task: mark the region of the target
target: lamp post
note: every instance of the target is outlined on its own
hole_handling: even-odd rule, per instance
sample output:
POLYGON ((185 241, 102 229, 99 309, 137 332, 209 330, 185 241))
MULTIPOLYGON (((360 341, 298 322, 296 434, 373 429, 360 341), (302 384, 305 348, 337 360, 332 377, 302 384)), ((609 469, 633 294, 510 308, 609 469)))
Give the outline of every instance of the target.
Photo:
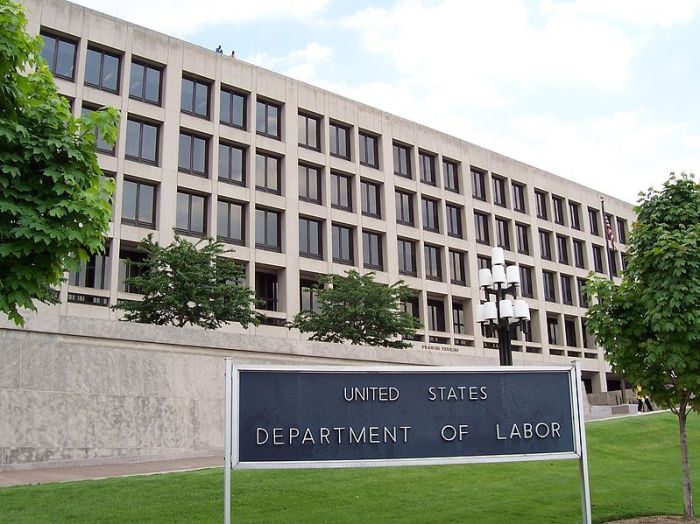
POLYGON ((520 286, 520 277, 518 265, 505 265, 503 249, 495 246, 492 250, 492 269, 479 269, 479 287, 484 291, 485 299, 475 307, 475 318, 477 323, 482 324, 486 322, 492 326, 496 326, 498 334, 499 358, 501 366, 512 366, 512 347, 510 335, 510 324, 519 324, 521 330, 525 331, 525 322, 530 319, 529 307, 526 301, 517 298, 518 287, 520 286), (508 298, 509 294, 513 299, 508 298))

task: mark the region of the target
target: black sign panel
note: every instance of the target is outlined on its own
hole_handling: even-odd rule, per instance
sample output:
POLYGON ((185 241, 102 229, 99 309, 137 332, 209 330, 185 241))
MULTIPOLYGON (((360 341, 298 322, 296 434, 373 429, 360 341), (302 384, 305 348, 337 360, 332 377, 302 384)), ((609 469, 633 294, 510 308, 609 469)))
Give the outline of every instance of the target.
POLYGON ((233 390, 238 390, 238 432, 236 437, 239 463, 347 461, 451 458, 576 453, 571 370, 558 368, 554 370, 470 371, 319 371, 239 370, 233 390))

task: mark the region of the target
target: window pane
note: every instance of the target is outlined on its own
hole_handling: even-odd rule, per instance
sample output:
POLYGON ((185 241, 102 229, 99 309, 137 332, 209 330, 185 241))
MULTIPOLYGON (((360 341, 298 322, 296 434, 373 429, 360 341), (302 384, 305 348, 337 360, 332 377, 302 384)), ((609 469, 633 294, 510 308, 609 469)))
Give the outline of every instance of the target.
POLYGON ((181 133, 179 137, 179 156, 178 165, 180 169, 186 170, 190 170, 190 164, 191 142, 192 138, 188 135, 181 133))
POLYGON ((140 136, 141 126, 139 122, 128 120, 127 125, 126 150, 126 156, 136 157, 137 158, 140 156, 139 153, 140 136))
POLYGON ((184 193, 177 193, 177 206, 176 227, 182 229, 187 230, 189 225, 188 221, 189 213, 189 195, 184 193))
POLYGON ((161 72, 154 68, 146 68, 146 77, 145 100, 160 104, 160 94, 161 72))
POLYGON ((136 211, 137 189, 137 184, 128 180, 124 180, 123 184, 122 199, 122 218, 128 220, 136 221, 136 211))
POLYGON ((260 132, 266 133, 266 106, 263 102, 258 101, 256 105, 256 130, 260 132))
POLYGON ((95 86, 100 85, 100 71, 101 53, 88 48, 87 52, 85 74, 85 83, 95 86))
POLYGON ((191 195, 191 222, 190 231, 197 233, 204 233, 205 213, 205 201, 204 197, 191 195))
POLYGON ((139 192, 138 221, 146 223, 154 223, 154 210, 153 206, 154 202, 154 187, 149 185, 141 184, 139 188, 139 192))
POLYGON ((228 231, 229 227, 229 206, 227 202, 218 201, 217 206, 217 236, 227 238, 230 236, 228 231))
POLYGON ((181 97, 181 110, 183 111, 192 112, 193 108, 194 90, 194 82, 186 78, 182 78, 181 97))
POLYGON ((231 98, 232 98, 230 93, 222 90, 220 94, 220 103, 221 101, 220 110, 220 121, 227 124, 232 124, 231 113, 231 98))
POLYGON ((277 217, 276 213, 272 212, 268 212, 266 228, 266 245, 273 247, 279 247, 278 242, 278 230, 277 217))
POLYGON ((279 160, 275 157, 267 157, 267 188, 275 192, 279 191, 278 182, 278 166, 279 160))
POLYGON ((267 110, 267 133, 275 136, 279 136, 278 123, 278 108, 272 105, 268 105, 267 110))
POLYGON ((317 136, 318 138, 317 120, 313 118, 308 118, 307 122, 308 122, 308 131, 307 138, 308 136, 307 146, 314 148, 318 148, 318 143, 317 136))
POLYGON ((230 160, 232 148, 224 144, 219 144, 219 158, 218 177, 222 179, 230 179, 230 160))
POLYGON ((119 58, 104 53, 103 59, 101 85, 103 89, 117 91, 118 87, 119 62, 119 58))
POLYGON ((42 56, 47 63, 49 67, 49 69, 53 71, 54 65, 54 58, 56 51, 57 40, 51 36, 45 35, 41 35, 43 42, 42 52, 42 56))
POLYGON ((204 139, 197 137, 193 137, 193 149, 192 168, 194 172, 199 173, 206 173, 206 142, 204 139))
POLYGON ((209 89, 208 85, 201 83, 195 83, 195 101, 194 114, 201 116, 208 116, 208 101, 209 89))
POLYGON ((129 95, 138 98, 142 98, 144 91, 144 83, 145 69, 143 65, 136 63, 131 62, 131 67, 130 76, 129 95))
POLYGON ((153 162, 157 160, 156 154, 157 142, 157 127, 147 124, 143 124, 142 137, 141 157, 146 160, 153 162))
POLYGON ((256 244, 261 244, 261 245, 265 243, 265 211, 256 208, 256 222, 255 224, 256 244))
POLYGON ((74 43, 59 40, 58 45, 58 53, 55 73, 62 76, 73 78, 74 70, 74 60, 76 47, 74 43))

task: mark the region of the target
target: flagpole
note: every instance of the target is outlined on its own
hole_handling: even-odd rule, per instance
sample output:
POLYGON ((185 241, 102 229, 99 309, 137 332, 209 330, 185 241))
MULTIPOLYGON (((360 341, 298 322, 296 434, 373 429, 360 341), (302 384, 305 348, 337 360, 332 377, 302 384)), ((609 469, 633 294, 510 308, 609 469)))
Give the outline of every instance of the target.
MULTIPOLYGON (((602 220, 604 231, 606 250, 608 266, 608 275, 611 282, 613 282, 612 265, 612 258, 615 254, 611 252, 610 245, 609 232, 608 228, 612 229, 612 226, 607 219, 607 216, 605 212, 604 201, 604 197, 600 195, 602 220)), ((626 404, 626 395, 625 391, 626 387, 626 383, 622 372, 620 377, 621 383, 621 400, 623 404, 626 404)))

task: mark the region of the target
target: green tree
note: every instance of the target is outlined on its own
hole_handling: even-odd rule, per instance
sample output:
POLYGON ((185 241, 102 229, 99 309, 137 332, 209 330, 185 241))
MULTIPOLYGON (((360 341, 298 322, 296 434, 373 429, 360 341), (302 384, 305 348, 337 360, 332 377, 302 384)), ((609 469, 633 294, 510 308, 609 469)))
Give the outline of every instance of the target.
POLYGON ((412 338, 420 325, 418 320, 401 310, 401 303, 411 298, 415 293, 401 281, 389 286, 374 281, 374 272, 361 275, 356 271, 348 270, 346 276, 328 275, 320 277, 314 287, 319 311, 302 311, 296 315, 288 327, 312 333, 311 340, 338 343, 348 342, 352 344, 405 348, 411 346, 403 340, 412 338))
POLYGON ((145 259, 141 262, 129 262, 136 266, 136 275, 126 279, 126 284, 143 295, 142 301, 125 301, 112 308, 124 311, 124 320, 142 323, 183 327, 189 324, 214 330, 227 322, 238 322, 246 329, 249 324, 258 325, 263 317, 253 310, 256 302, 254 292, 242 284, 245 280, 245 270, 232 259, 222 256, 227 252, 222 243, 209 238, 200 240, 196 245, 176 235, 173 243, 166 247, 160 246, 150 235, 139 244, 139 250, 145 253, 145 259))
POLYGON ((685 517, 692 517, 693 509, 686 424, 689 412, 700 408, 700 187, 689 175, 672 176, 660 191, 651 189, 643 196, 637 209, 638 217, 629 239, 628 262, 621 285, 616 286, 607 280, 593 277, 587 286, 591 306, 588 311, 588 326, 606 351, 606 357, 614 370, 640 385, 659 404, 667 406, 678 416, 685 517))
POLYGON ((111 145, 116 140, 118 113, 113 109, 97 111, 88 116, 76 119, 71 114, 67 100, 59 95, 52 77, 41 56, 42 42, 39 36, 31 38, 25 31, 26 20, 22 7, 7 0, 0 0, 0 135, 0 311, 19 325, 23 324, 20 307, 35 311, 34 300, 50 303, 56 300, 51 287, 61 284, 65 269, 77 269, 79 262, 102 250, 111 214, 110 200, 113 184, 103 179, 95 155, 96 130, 111 145))

